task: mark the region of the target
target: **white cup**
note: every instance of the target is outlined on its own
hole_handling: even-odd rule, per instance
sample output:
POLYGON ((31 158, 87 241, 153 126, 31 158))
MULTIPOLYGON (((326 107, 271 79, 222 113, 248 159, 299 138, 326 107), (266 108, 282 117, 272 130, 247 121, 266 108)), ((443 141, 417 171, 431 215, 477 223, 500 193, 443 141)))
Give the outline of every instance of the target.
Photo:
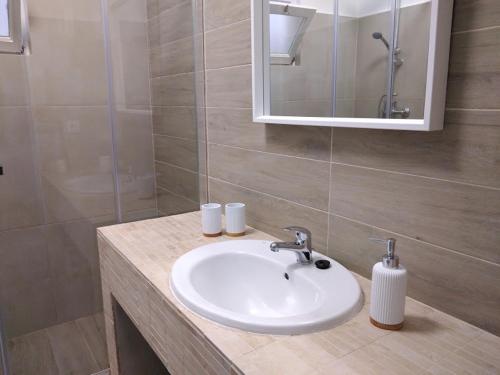
POLYGON ((204 236, 210 237, 214 237, 222 235, 222 225, 221 220, 222 212, 221 205, 217 203, 209 203, 201 205, 202 221, 202 230, 204 236))
POLYGON ((226 234, 230 236, 241 236, 245 234, 246 225, 245 214, 245 204, 241 203, 229 203, 225 205, 226 230, 226 234))

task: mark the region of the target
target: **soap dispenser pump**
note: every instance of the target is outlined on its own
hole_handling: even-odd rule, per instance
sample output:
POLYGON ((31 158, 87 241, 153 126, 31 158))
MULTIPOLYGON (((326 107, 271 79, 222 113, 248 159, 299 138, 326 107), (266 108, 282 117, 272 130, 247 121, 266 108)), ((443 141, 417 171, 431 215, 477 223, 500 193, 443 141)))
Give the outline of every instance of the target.
POLYGON ((405 301, 407 286, 407 271, 403 266, 399 264, 399 258, 395 253, 396 240, 394 238, 382 239, 370 238, 370 240, 386 244, 386 254, 382 257, 382 261, 375 264, 372 271, 372 279, 370 309, 370 322, 378 328, 390 330, 398 330, 402 328, 404 320, 405 301))

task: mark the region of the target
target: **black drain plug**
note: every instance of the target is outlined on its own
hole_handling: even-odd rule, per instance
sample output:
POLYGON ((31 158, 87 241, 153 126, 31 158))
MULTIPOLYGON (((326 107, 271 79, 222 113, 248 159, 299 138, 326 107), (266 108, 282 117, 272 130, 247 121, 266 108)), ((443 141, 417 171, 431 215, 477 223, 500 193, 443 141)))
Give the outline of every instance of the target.
POLYGON ((316 267, 319 269, 326 269, 330 268, 330 261, 322 259, 323 260, 317 260, 315 263, 316 267))

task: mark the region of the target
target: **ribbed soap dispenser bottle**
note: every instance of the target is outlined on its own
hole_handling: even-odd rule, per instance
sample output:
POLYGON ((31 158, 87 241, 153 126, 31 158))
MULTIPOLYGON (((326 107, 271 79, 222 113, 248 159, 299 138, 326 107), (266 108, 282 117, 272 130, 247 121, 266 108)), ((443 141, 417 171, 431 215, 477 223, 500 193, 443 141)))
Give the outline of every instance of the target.
POLYGON ((371 240, 386 244, 387 248, 387 253, 382 257, 382 261, 375 264, 372 270, 371 301, 370 302, 370 320, 372 324, 379 328, 390 330, 398 330, 402 328, 404 320, 405 301, 407 286, 407 270, 399 264, 399 257, 395 255, 395 250, 396 240, 392 238, 386 239, 387 240, 371 238, 371 240))

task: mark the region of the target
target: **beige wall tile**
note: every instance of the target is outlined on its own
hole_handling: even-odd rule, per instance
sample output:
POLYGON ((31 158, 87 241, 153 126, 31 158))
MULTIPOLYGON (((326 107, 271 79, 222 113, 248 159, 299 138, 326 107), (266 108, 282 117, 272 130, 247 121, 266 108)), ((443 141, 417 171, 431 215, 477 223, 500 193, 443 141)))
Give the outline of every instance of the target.
POLYGON ((17 336, 34 331, 56 324, 57 320, 55 305, 55 297, 50 284, 50 279, 46 277, 27 283, 16 282, 9 285, 3 285, 0 289, 0 305, 2 309, 2 316, 5 329, 5 333, 8 338, 17 336))
POLYGON ((492 110, 470 109, 447 109, 445 113, 445 123, 468 125, 489 125, 500 126, 500 110, 492 110))
POLYGON ((120 196, 122 209, 122 213, 133 216, 134 212, 147 210, 155 208, 156 204, 154 196, 154 155, 152 143, 152 122, 151 118, 152 114, 149 106, 132 110, 118 108, 115 112, 115 125, 117 132, 117 154, 120 178, 119 182, 120 186, 120 196))
POLYGON ((70 105, 74 106, 105 105, 107 100, 106 93, 106 82, 102 26, 99 20, 92 21, 75 19, 33 17, 30 30, 32 47, 32 54, 28 60, 28 67, 30 76, 31 96, 32 103, 36 105, 70 105), (53 54, 56 49, 57 54, 53 54))
POLYGON ((0 61, 0 70, 2 73, 2 79, 0 87, 0 107, 5 106, 23 106, 29 104, 28 73, 27 66, 23 57, 12 55, 2 54, 0 61))
POLYGON ((209 148, 209 176, 217 178, 238 185, 286 199, 294 202, 326 211, 328 210, 329 174, 329 167, 328 163, 267 153, 250 151, 236 148, 211 144, 209 148))
POLYGON ((98 258, 96 236, 96 225, 86 220, 78 220, 46 226, 47 248, 47 260, 50 267, 50 272, 52 276, 64 275, 69 277, 73 275, 81 273, 90 274, 92 270, 98 268, 98 258))
POLYGON ((0 161, 4 169, 4 176, 0 176, 0 230, 41 224, 44 218, 41 195, 39 192, 40 184, 35 161, 34 139, 32 135, 33 129, 30 109, 22 107, 0 107, 0 161))
POLYGON ((453 31, 460 31, 476 29, 485 27, 498 26, 500 17, 500 4, 495 0, 477 0, 473 1, 467 0, 455 0, 454 4, 454 8, 453 31))
POLYGON ((127 1, 125 2, 116 2, 108 5, 109 43, 114 94, 113 100, 116 104, 130 108, 140 105, 144 106, 150 104, 149 85, 149 60, 148 31, 146 22, 145 5, 143 1, 127 1))
POLYGON ((207 32, 205 35, 206 40, 205 44, 206 52, 206 68, 210 69, 247 64, 251 63, 251 24, 250 20, 245 20, 240 22, 236 23, 207 32))
POLYGON ((168 216, 198 210, 200 203, 186 198, 175 194, 171 192, 160 187, 157 188, 158 210, 161 215, 168 216))
POLYGON ((76 0, 28 0, 30 17, 44 18, 48 19, 53 18, 70 21, 91 21, 100 22, 101 13, 100 2, 99 0, 90 0, 83 2, 76 0))
POLYGON ((198 173, 181 168, 176 167, 172 165, 155 162, 157 178, 157 186, 163 188, 176 194, 194 201, 198 200, 199 193, 198 188, 198 173))
POLYGON ((0 283, 3 287, 7 288, 17 283, 22 284, 36 283, 38 280, 49 277, 49 263, 47 253, 47 244, 44 227, 39 226, 22 229, 0 232, 0 257, 2 260, 0 263, 0 283))
POLYGON ((188 139, 196 139, 197 131, 195 112, 195 107, 153 107, 153 130, 154 134, 166 135, 188 139))
POLYGON ((151 18, 158 15, 164 11, 171 8, 176 6, 184 2, 186 0, 147 0, 146 2, 148 18, 151 18))
POLYGON ((409 273, 408 286, 408 294, 412 297, 481 327, 494 332, 500 332, 500 323, 497 318, 497 312, 500 307, 499 292, 500 266, 438 247, 424 242, 396 235, 370 226, 333 216, 330 221, 329 246, 329 255, 354 271, 370 278, 372 266, 379 261, 384 253, 384 247, 369 240, 370 237, 386 238, 393 237, 397 240, 397 250, 402 264, 407 268, 409 273))
POLYGON ((440 246, 494 262, 500 263, 500 255, 497 250, 500 237, 500 232, 497 230, 500 224, 500 190, 491 189, 414 176, 335 164, 332 164, 331 212, 343 216, 440 246))
POLYGON ((193 73, 183 73, 177 75, 154 78, 151 80, 152 100, 152 106, 194 106, 194 77, 193 73))
POLYGON ((54 295, 54 300, 58 323, 72 321, 82 316, 94 314, 102 310, 101 300, 99 299, 100 295, 98 294, 97 283, 94 283, 93 274, 85 272, 80 272, 67 276, 58 274, 50 280, 50 288, 54 295))
POLYGON ((181 39, 150 49, 150 55, 151 77, 157 77, 175 74, 192 72, 194 69, 193 37, 186 37, 188 38, 181 39))
POLYGON ((251 65, 245 65, 236 67, 213 70, 206 71, 206 99, 207 107, 227 107, 252 108, 251 83, 251 65))
POLYGON ((192 36, 193 32, 192 15, 192 8, 191 1, 180 1, 179 3, 158 15, 150 19, 148 23, 149 33, 149 42, 151 48, 159 47, 166 43, 192 36))
POLYGON ((209 185, 210 201, 223 203, 234 202, 245 202, 247 206, 247 223, 252 226, 265 232, 283 239, 288 238, 289 234, 285 233, 282 228, 292 225, 297 225, 306 227, 312 232, 313 238, 313 247, 319 251, 325 252, 326 248, 327 224, 328 218, 326 213, 287 201, 240 187, 211 178, 209 178, 209 185))
POLYGON ((331 129, 323 127, 293 126, 274 124, 269 125, 252 122, 252 109, 235 109, 207 108, 207 117, 208 139, 210 143, 222 144, 254 150, 271 152, 280 154, 320 160, 330 160, 330 139, 331 129))
POLYGON ((250 3, 246 0, 206 0, 204 3, 204 12, 205 30, 209 30, 215 28, 227 25, 250 18, 250 3))
POLYGON ((34 111, 35 131, 37 135, 38 155, 42 177, 43 190, 48 222, 52 222, 87 217, 96 217, 114 213, 113 182, 111 172, 111 136, 107 128, 107 113, 105 107, 70 108, 58 107, 39 107, 34 111))
POLYGON ((452 38, 447 96, 447 106, 453 108, 483 108, 496 109, 500 108, 500 55, 498 51, 500 47, 500 29, 494 28, 485 30, 456 34, 452 38))
MULTIPOLYGON (((480 125, 480 119, 473 125, 459 124, 459 119, 455 120, 449 116, 443 132, 425 132, 387 131, 359 129, 345 129, 337 128, 333 130, 332 161, 336 162, 407 173, 489 186, 500 188, 500 150, 498 146, 500 139, 500 127, 496 126, 480 125)), ((500 123, 500 111, 497 116, 500 123)), ((481 113, 475 113, 478 118, 481 113)))
POLYGON ((160 135, 155 135, 154 139, 155 155, 155 160, 168 163, 174 165, 188 169, 194 172, 198 170, 197 140, 188 140, 160 135))

